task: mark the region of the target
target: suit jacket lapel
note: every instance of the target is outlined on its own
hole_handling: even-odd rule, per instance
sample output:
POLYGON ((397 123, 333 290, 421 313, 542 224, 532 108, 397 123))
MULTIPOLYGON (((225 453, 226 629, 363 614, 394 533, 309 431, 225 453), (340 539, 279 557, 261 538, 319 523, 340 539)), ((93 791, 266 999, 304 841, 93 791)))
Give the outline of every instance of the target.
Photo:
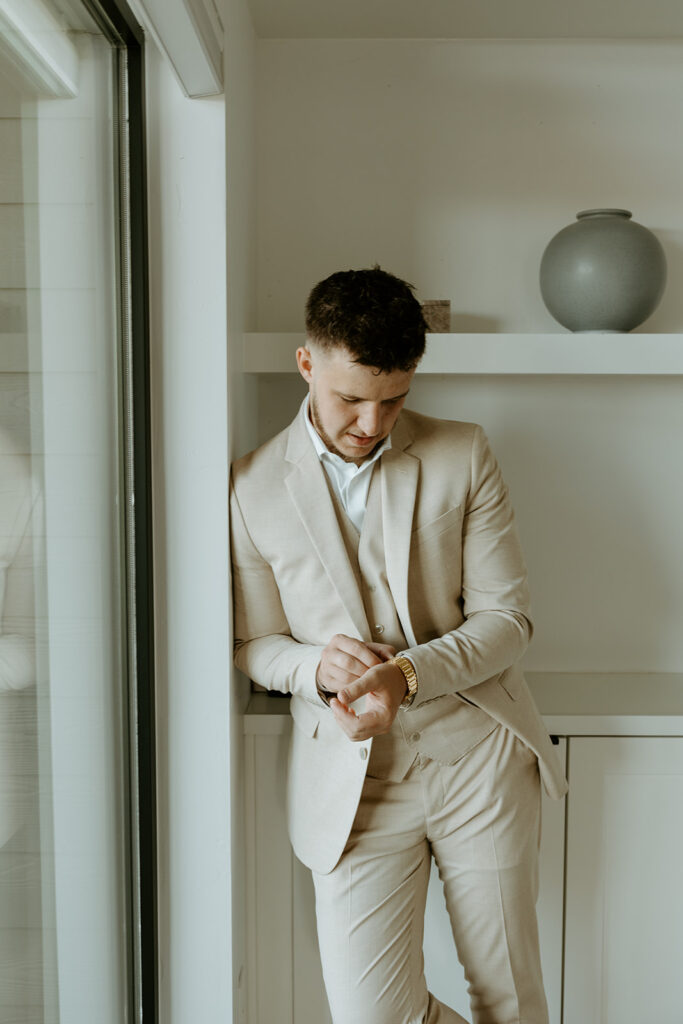
POLYGON ((291 425, 285 458, 292 464, 291 471, 285 479, 289 494, 333 587, 337 592, 354 625, 359 639, 370 640, 371 636, 358 584, 346 550, 323 468, 308 435, 301 413, 291 425))
POLYGON ((410 620, 408 596, 408 578, 413 517, 419 479, 420 461, 405 450, 413 439, 409 426, 404 417, 400 417, 392 433, 392 448, 382 455, 382 516, 387 577, 404 634, 411 647, 417 643, 410 620))

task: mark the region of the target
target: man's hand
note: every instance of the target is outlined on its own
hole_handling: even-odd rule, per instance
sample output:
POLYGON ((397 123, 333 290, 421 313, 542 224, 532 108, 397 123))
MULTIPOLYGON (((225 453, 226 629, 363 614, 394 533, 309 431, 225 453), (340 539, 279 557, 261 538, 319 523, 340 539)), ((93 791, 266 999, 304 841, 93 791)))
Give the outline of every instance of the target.
POLYGON ((350 739, 358 742, 389 731, 407 691, 407 685, 405 677, 399 667, 392 663, 385 662, 370 668, 359 678, 338 691, 338 697, 331 700, 330 705, 337 721, 350 739), (366 697, 364 712, 358 716, 349 705, 362 696, 366 697))
POLYGON ((316 681, 321 689, 334 693, 356 682, 371 668, 383 664, 396 653, 394 648, 387 644, 369 643, 338 633, 329 642, 323 650, 317 672, 316 681))

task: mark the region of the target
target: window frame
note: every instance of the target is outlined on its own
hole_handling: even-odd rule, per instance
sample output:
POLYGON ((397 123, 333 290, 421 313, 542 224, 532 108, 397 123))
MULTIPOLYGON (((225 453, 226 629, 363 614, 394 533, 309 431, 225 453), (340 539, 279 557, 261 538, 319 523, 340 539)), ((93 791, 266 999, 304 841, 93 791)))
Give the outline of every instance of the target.
POLYGON ((139 1024, 158 1022, 159 1010, 158 951, 157 792, 156 761, 151 427, 147 185, 145 102, 145 36, 126 0, 81 0, 117 53, 118 67, 125 56, 125 75, 118 74, 119 85, 124 82, 125 95, 118 94, 119 149, 126 151, 117 168, 119 206, 127 220, 127 238, 119 256, 125 291, 119 306, 126 304, 127 333, 130 340, 127 360, 124 352, 124 405, 122 420, 124 448, 132 457, 124 468, 125 502, 126 590, 128 594, 128 747, 129 759, 127 803, 128 817, 130 879, 127 913, 130 926, 128 952, 135 1021, 139 1024))

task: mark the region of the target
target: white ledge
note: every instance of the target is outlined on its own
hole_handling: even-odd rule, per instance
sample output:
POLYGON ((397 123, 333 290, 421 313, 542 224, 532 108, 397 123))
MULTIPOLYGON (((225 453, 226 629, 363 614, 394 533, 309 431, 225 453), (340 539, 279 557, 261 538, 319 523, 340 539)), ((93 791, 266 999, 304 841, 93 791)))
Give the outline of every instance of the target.
POLYGON ((213 0, 128 0, 136 17, 153 39, 161 51, 165 53, 185 93, 192 99, 223 94, 223 54, 224 32, 219 10, 213 0))
POLYGON ((40 0, 0 0, 0 52, 5 51, 25 79, 43 95, 64 98, 74 98, 78 93, 79 60, 76 48, 52 6, 40 0))
MULTIPOLYGON (((526 677, 549 733, 560 736, 683 736, 683 673, 580 673, 527 672, 526 677)), ((244 734, 274 735, 288 733, 290 726, 288 698, 261 693, 253 693, 244 720, 244 734)))
MULTIPOLYGON (((417 370, 420 374, 500 375, 683 375, 683 334, 655 334, 545 333, 541 334, 428 334, 426 352, 417 370)), ((303 333, 249 333, 244 335, 243 372, 263 374, 296 372, 295 349, 307 340, 303 333)))

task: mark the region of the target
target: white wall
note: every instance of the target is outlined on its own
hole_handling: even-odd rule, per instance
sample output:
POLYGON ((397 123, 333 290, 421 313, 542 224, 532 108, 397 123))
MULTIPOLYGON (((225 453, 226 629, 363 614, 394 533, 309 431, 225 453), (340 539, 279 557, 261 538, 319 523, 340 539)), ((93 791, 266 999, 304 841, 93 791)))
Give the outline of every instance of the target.
POLYGON ((228 294, 228 357, 230 401, 229 416, 230 429, 229 434, 231 459, 253 448, 256 443, 257 422, 254 407, 255 386, 253 381, 242 373, 242 340, 244 331, 255 329, 256 316, 255 185, 255 95, 256 41, 246 0, 226 0, 225 64, 226 124, 226 174, 227 208, 226 214, 228 294))
POLYGON ((233 679, 228 536, 228 479, 230 458, 255 444, 255 384, 241 372, 242 336, 254 323, 253 67, 255 42, 246 0, 226 0, 223 12, 225 28, 225 98, 187 100, 168 65, 148 42, 148 114, 155 524, 155 577, 157 628, 161 1009, 163 1023, 246 1021, 246 916, 244 886, 242 714, 250 693, 246 679, 233 679))
MULTIPOLYGON (((669 284, 660 307, 640 331, 683 331, 683 207, 679 201, 683 165, 683 134, 678 130, 683 89, 683 42, 344 40, 261 40, 258 45, 257 196, 257 330, 302 331, 304 302, 312 284, 332 271, 376 262, 415 283, 420 298, 450 298, 454 332, 554 332, 571 339, 544 309, 538 286, 538 268, 545 245, 581 208, 624 206, 659 235, 669 259, 669 284)), ((679 378, 417 378, 408 405, 429 414, 484 423, 509 483, 530 570, 536 633, 525 664, 530 669, 550 671, 682 671, 683 636, 677 624, 683 613, 683 535, 679 520, 683 489, 677 452, 683 431, 683 381, 679 378)), ((259 379, 259 441, 286 425, 305 389, 295 376, 259 379)))
POLYGON ((625 207, 659 235, 668 255, 671 282, 660 307, 643 330, 674 331, 683 329, 683 292, 675 285, 683 270, 683 208, 680 199, 683 153, 680 107, 683 96, 683 42, 370 40, 260 40, 258 48, 258 291, 257 330, 274 331, 301 330, 303 302, 312 283, 336 269, 371 265, 375 260, 416 284, 421 298, 450 298, 456 331, 562 331, 545 309, 538 289, 538 267, 546 243, 582 209, 603 206, 625 207))
POLYGON ((230 795, 231 732, 227 504, 228 486, 225 221, 225 115, 223 99, 187 100, 173 74, 152 46, 148 46, 148 153, 153 404, 152 409, 155 565, 159 828, 159 883, 161 1020, 167 1024, 232 1020, 233 996, 231 915, 232 911, 230 795))
MULTIPOLYGON (((679 626, 683 612, 683 531, 679 522, 683 500, 683 476, 680 472, 680 440, 683 435, 683 379, 679 377, 442 377, 416 377, 407 405, 429 415, 483 423, 510 488, 530 575, 535 634, 524 664, 529 671, 679 672, 683 670, 683 636, 679 626)), ((293 374, 259 379, 260 442, 286 426, 306 391, 302 380, 293 374)))
MULTIPOLYGON (((224 75, 226 102, 226 168, 227 300, 228 400, 228 441, 231 461, 257 444, 257 384, 242 372, 242 348, 244 331, 253 329, 255 320, 254 175, 254 75, 256 41, 246 0, 227 0, 225 11, 225 52, 224 75)), ((230 770, 233 814, 232 869, 234 1021, 238 1024, 246 1024, 247 975, 246 960, 247 927, 245 889, 244 762, 242 722, 250 691, 249 681, 232 667, 230 684, 232 733, 230 770)), ((226 619, 229 647, 232 651, 232 614, 226 619)))

